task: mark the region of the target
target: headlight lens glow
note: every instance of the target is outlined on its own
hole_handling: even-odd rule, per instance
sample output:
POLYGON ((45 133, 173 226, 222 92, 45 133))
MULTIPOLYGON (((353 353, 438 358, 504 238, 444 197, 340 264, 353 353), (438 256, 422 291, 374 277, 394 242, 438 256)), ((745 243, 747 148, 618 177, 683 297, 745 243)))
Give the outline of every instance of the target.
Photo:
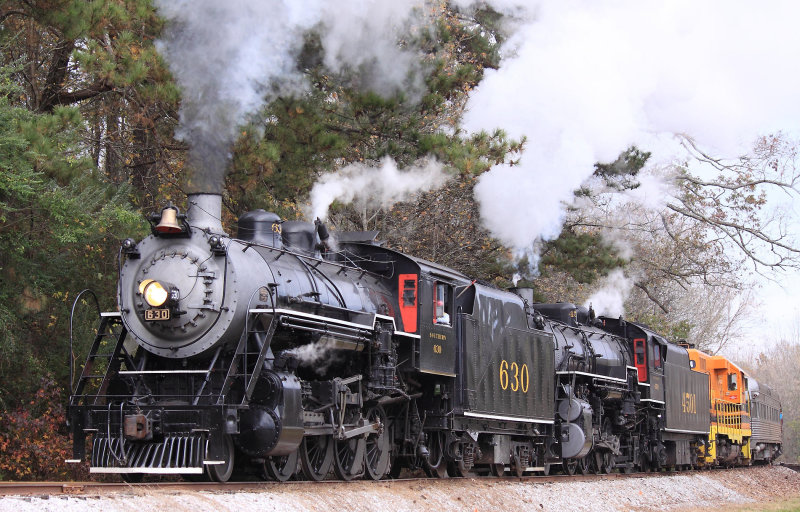
POLYGON ((169 292, 163 285, 158 282, 153 280, 145 285, 143 288, 143 293, 145 301, 152 307, 159 307, 165 304, 169 296, 169 292))
POLYGON ((144 290, 147 286, 149 284, 153 282, 155 280, 151 279, 145 279, 140 283, 138 288, 139 294, 144 294, 144 290))

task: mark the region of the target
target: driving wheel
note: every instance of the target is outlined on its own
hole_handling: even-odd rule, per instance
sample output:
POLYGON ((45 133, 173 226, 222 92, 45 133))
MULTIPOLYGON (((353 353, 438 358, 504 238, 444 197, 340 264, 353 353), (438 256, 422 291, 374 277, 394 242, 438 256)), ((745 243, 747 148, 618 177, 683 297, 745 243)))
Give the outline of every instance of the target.
POLYGON ((299 455, 298 451, 295 451, 290 454, 285 456, 275 456, 267 457, 264 463, 264 470, 266 474, 270 479, 282 482, 289 480, 294 475, 297 470, 299 455))
POLYGON ((364 462, 364 458, 366 450, 366 440, 361 435, 348 439, 334 441, 334 471, 338 478, 349 481, 363 474, 364 462))
POLYGON ((386 415, 382 407, 378 406, 371 408, 367 415, 367 419, 370 424, 379 422, 381 426, 379 431, 368 435, 366 442, 365 467, 367 476, 373 480, 379 480, 385 477, 389 472, 391 464, 391 453, 392 441, 388 423, 386 419, 386 415))
POLYGON ((318 436, 308 436, 303 439, 300 448, 300 461, 303 474, 308 480, 319 481, 324 479, 330 471, 333 462, 334 446, 331 436, 322 435, 318 436))

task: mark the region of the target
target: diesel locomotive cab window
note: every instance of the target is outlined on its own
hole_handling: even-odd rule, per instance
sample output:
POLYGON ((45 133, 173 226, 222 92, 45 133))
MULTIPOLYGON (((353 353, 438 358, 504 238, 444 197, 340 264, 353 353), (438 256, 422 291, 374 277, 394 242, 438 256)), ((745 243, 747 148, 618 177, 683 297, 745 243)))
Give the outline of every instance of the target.
POLYGON ((444 283, 436 282, 434 286, 434 295, 433 299, 434 309, 434 322, 437 324, 450 325, 451 323, 450 313, 452 310, 451 305, 452 297, 450 286, 444 283))
POLYGON ((737 389, 737 375, 735 374, 729 374, 728 379, 728 390, 732 391, 737 389))

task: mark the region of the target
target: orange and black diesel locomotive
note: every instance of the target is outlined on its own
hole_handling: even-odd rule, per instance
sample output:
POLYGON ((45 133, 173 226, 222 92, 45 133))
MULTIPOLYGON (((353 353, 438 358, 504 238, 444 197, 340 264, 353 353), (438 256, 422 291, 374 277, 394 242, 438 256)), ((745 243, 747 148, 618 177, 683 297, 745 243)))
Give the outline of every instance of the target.
POLYGON ((648 327, 618 319, 595 318, 592 311, 569 304, 536 304, 531 289, 497 290, 449 268, 380 246, 376 232, 329 233, 324 224, 283 220, 261 209, 239 217, 236 237, 227 234, 221 224, 221 196, 213 194, 192 194, 185 215, 171 204, 149 218, 152 234, 140 241, 126 239, 121 245, 117 311, 103 313, 69 402, 68 417, 74 441, 74 462, 84 461, 89 440, 91 473, 117 473, 130 482, 148 474, 173 474, 221 481, 253 475, 273 479, 381 478, 419 467, 432 476, 550 472, 628 471, 770 462, 780 454, 780 401, 766 386, 759 386, 732 364, 668 342, 648 327))

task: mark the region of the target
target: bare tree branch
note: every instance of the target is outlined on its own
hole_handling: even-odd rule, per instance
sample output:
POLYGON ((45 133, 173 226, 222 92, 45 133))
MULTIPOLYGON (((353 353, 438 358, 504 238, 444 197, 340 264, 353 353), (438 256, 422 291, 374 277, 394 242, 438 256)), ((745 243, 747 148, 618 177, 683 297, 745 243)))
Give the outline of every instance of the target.
POLYGON ((669 314, 669 309, 664 305, 653 295, 651 293, 645 285, 639 282, 635 282, 635 286, 644 292, 650 300, 660 308, 665 314, 669 314))

